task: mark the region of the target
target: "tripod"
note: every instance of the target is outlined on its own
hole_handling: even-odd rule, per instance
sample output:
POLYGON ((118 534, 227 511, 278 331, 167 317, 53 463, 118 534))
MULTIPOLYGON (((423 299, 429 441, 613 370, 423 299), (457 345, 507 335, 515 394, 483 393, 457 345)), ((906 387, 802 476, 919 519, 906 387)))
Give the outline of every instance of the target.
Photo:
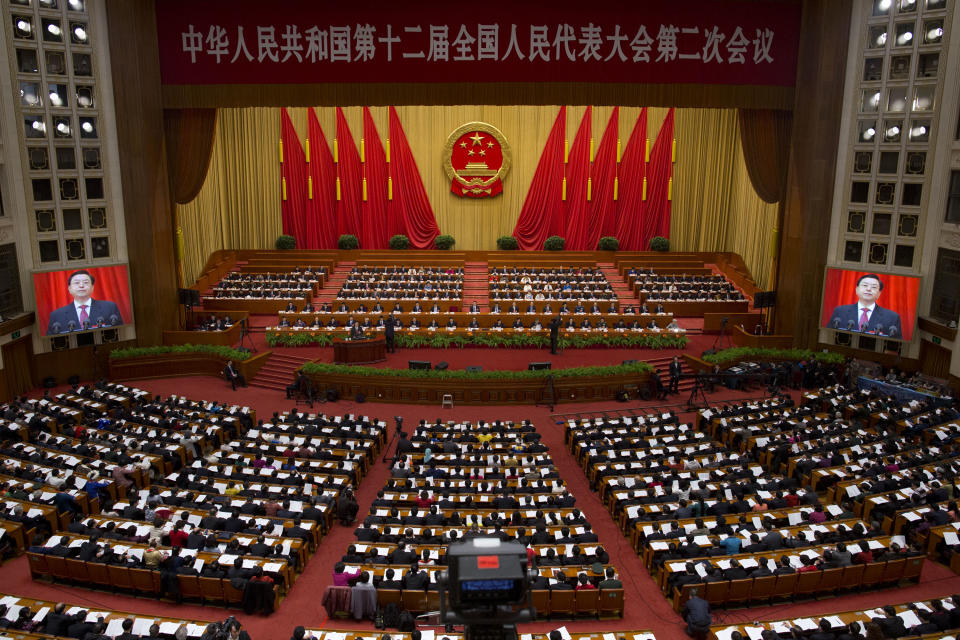
POLYGON ((396 419, 396 426, 394 434, 384 450, 383 462, 387 462, 389 460, 392 465, 397 460, 397 450, 399 446, 399 440, 402 429, 402 419, 396 419), (394 455, 391 459, 388 454, 392 446, 394 449, 394 455), (394 446, 395 442, 397 446, 394 446))
POLYGON ((553 374, 547 376, 546 380, 540 394, 540 399, 536 404, 536 406, 548 406, 551 412, 553 410, 556 400, 553 374))
POLYGON ((695 383, 686 404, 687 409, 692 409, 704 407, 709 405, 705 392, 705 384, 702 374, 696 373, 694 376, 695 383))
POLYGON ((241 334, 240 341, 238 345, 238 349, 242 349, 246 346, 247 350, 257 353, 258 351, 253 343, 250 333, 248 323, 248 318, 240 319, 241 327, 241 334))
POLYGON ((723 339, 725 335, 726 329, 728 322, 728 318, 724 316, 721 320, 721 324, 720 331, 715 340, 710 350, 711 353, 716 353, 718 344, 718 342, 722 348, 723 344, 723 339))

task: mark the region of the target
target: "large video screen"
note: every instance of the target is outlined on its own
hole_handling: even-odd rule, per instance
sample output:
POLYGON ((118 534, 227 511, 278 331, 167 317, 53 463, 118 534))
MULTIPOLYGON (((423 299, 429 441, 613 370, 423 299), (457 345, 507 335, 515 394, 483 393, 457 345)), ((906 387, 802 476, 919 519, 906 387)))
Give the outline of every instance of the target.
POLYGON ((132 315, 127 265, 116 265, 47 272, 37 272, 33 274, 36 304, 37 323, 44 335, 55 335, 73 332, 120 326, 132 322, 132 315))
POLYGON ((821 314, 821 326, 829 329, 874 335, 892 340, 912 341, 915 324, 920 283, 920 278, 872 272, 827 268, 825 280, 823 304, 821 314))

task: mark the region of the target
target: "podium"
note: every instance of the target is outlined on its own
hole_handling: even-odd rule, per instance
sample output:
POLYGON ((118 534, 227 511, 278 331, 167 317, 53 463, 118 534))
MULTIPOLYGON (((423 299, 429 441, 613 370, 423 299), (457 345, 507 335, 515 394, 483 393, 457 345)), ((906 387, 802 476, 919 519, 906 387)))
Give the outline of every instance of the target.
POLYGON ((356 340, 349 340, 341 338, 335 338, 333 342, 334 350, 334 364, 370 364, 386 360, 386 341, 383 335, 373 337, 356 340))

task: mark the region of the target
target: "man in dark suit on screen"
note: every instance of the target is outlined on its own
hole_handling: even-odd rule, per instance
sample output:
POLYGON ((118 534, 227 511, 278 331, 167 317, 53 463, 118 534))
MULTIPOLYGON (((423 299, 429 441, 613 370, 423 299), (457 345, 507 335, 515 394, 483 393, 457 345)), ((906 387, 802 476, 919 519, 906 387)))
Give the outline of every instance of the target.
POLYGON ((847 305, 842 305, 835 307, 828 324, 828 328, 879 334, 890 337, 902 338, 901 320, 899 314, 891 310, 880 307, 877 303, 884 286, 879 276, 874 274, 864 274, 857 281, 856 291, 858 299, 858 303, 847 305))
POLYGON ((72 302, 51 312, 46 335, 51 335, 96 327, 123 325, 124 321, 117 305, 111 301, 92 299, 95 281, 94 276, 85 270, 79 270, 69 274, 67 282, 68 290, 73 299, 72 302))

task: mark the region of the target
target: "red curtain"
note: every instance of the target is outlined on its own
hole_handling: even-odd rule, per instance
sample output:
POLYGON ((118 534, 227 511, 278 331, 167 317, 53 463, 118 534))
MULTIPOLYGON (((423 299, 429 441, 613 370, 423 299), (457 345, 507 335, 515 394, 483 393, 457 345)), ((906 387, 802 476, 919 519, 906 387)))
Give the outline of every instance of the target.
POLYGON ((614 235, 616 226, 616 216, 614 196, 614 182, 617 175, 617 158, 619 107, 614 107, 599 146, 591 168, 592 200, 593 209, 591 219, 586 226, 585 244, 572 249, 596 251, 599 237, 614 235))
POLYGON ((877 275, 883 284, 883 288, 876 302, 877 306, 897 312, 901 318, 902 339, 909 342, 913 336, 918 300, 920 279, 915 277, 900 276, 888 274, 879 274, 869 271, 856 271, 828 268, 826 272, 823 301, 821 312, 821 327, 828 327, 834 308, 841 305, 857 304, 858 300, 856 293, 857 281, 861 276, 869 274, 877 275))
POLYGON ((362 143, 364 147, 363 170, 366 196, 362 203, 362 211, 361 246, 367 249, 389 249, 389 234, 387 214, 387 169, 385 152, 368 106, 363 108, 363 134, 362 143))
MULTIPOLYGON (((340 196, 337 209, 338 236, 344 234, 353 234, 360 238, 361 220, 362 172, 359 154, 341 107, 336 107, 336 122, 337 134, 335 142, 338 152, 336 160, 340 189, 340 196)), ((361 243, 361 248, 365 248, 361 243)))
POLYGON ((398 116, 393 106, 389 108, 390 157, 394 211, 399 213, 403 221, 404 232, 408 236, 412 249, 432 249, 434 239, 440 232, 420 176, 417 166, 398 116))
POLYGON ((648 249, 641 244, 640 236, 645 207, 643 196, 643 181, 645 177, 647 128, 647 108, 642 108, 623 153, 618 170, 618 198, 616 204, 616 237, 618 238, 620 250, 638 251, 648 249))
POLYGON ((650 240, 657 236, 669 237, 670 229, 670 179, 672 175, 672 160, 674 117, 674 109, 671 107, 662 125, 656 141, 652 149, 648 168, 648 197, 640 241, 640 250, 648 250, 650 240))
POLYGON ((311 189, 312 193, 308 193, 307 208, 308 230, 312 236, 312 244, 305 248, 324 249, 335 249, 337 245, 337 229, 336 168, 323 131, 313 108, 308 108, 308 130, 310 155, 308 165, 308 170, 312 185, 311 189))
POLYGON ((550 133, 547 139, 513 233, 518 242, 519 248, 523 250, 542 250, 544 240, 551 235, 561 235, 565 227, 561 194, 564 165, 563 150, 565 130, 566 106, 561 106, 550 133))
MULTIPOLYGON (((127 265, 122 265, 102 267, 82 267, 94 278, 92 299, 112 301, 116 304, 122 316, 123 324, 133 323, 127 265)), ((33 278, 36 297, 36 317, 39 330, 45 333, 49 323, 49 315, 54 310, 72 303, 73 299, 68 290, 67 279, 76 269, 48 272, 34 273, 33 278)), ((95 323, 98 318, 90 318, 91 323, 95 323)))
POLYGON ((571 148, 566 164, 566 215, 567 223, 565 235, 566 240, 565 249, 583 246, 586 241, 587 230, 592 221, 590 220, 591 208, 587 198, 588 187, 587 183, 590 173, 590 147, 592 107, 588 106, 585 112, 571 148))
POLYGON ((283 233, 292 236, 296 239, 298 248, 306 246, 313 240, 307 231, 306 218, 306 200, 307 184, 305 155, 301 144, 286 108, 283 108, 281 114, 281 136, 283 151, 283 157, 281 195, 281 208, 283 233))

